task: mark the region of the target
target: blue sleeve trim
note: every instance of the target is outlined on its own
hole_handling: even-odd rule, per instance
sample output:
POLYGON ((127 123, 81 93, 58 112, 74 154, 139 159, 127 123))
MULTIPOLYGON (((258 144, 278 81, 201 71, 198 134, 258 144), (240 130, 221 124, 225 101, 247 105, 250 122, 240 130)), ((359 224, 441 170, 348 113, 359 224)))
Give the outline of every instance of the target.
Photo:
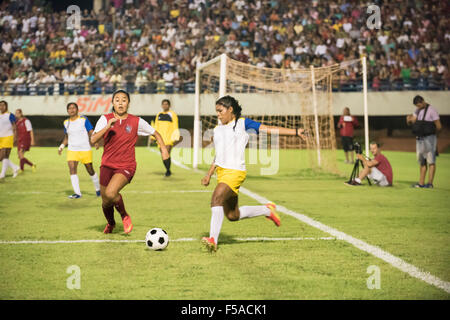
POLYGON ((85 121, 85 127, 88 133, 89 131, 94 129, 92 125, 88 119, 86 118, 88 117, 84 117, 85 121))
POLYGON ((11 123, 15 123, 16 122, 16 118, 15 118, 14 114, 10 113, 10 115, 9 119, 11 123))
POLYGON ((258 133, 259 133, 259 129, 261 125, 261 123, 255 121, 248 118, 245 118, 245 130, 253 129, 254 130, 258 133))

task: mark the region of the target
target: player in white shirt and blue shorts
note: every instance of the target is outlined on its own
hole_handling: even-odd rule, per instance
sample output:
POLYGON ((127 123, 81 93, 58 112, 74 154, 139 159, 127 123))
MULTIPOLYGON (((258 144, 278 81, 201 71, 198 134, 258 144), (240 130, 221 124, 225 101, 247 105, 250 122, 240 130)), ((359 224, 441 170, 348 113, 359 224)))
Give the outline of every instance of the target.
MULTIPOLYGON (((90 136, 94 129, 87 117, 78 115, 78 105, 71 101, 67 106, 67 112, 69 115, 69 119, 64 120, 64 129, 65 137, 58 150, 60 156, 66 145, 68 145, 67 158, 70 174, 71 181, 74 192, 69 198, 74 199, 81 198, 82 194, 81 193, 77 171, 78 162, 82 162, 85 166, 87 171, 90 176, 95 188, 96 194, 99 198, 100 194, 100 187, 98 175, 96 173, 93 168, 92 161, 92 151, 90 141, 90 136)), ((95 146, 97 150, 100 146, 96 144, 95 146)))
POLYGON ((264 131, 268 133, 278 133, 279 135, 294 136, 298 136, 304 139, 304 130, 299 128, 291 129, 281 127, 267 126, 247 118, 242 118, 241 113, 242 109, 237 100, 230 96, 225 96, 216 101, 216 112, 220 123, 214 130, 215 159, 206 175, 201 181, 202 185, 208 186, 212 175, 216 170, 218 183, 213 193, 211 201, 211 209, 212 213, 209 237, 202 238, 202 241, 210 251, 216 251, 217 247, 218 239, 224 216, 225 216, 231 221, 236 221, 248 218, 263 216, 274 222, 276 226, 280 226, 281 222, 279 216, 276 212, 276 205, 272 203, 260 206, 238 206, 238 195, 239 189, 246 177, 245 155, 245 151, 249 138, 247 130, 253 130, 257 133, 264 131))
POLYGON ((4 100, 0 102, 0 160, 2 163, 2 169, 0 175, 0 179, 6 178, 5 177, 8 166, 13 169, 13 178, 15 178, 19 172, 19 167, 10 161, 9 156, 14 143, 15 129, 16 131, 15 123, 16 119, 14 115, 8 111, 8 103, 4 100))

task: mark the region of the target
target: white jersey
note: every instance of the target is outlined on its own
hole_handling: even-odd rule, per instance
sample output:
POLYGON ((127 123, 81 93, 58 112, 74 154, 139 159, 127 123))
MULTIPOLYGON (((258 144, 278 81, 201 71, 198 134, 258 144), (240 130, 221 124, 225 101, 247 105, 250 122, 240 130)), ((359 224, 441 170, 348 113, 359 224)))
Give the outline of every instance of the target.
POLYGON ((13 114, 9 112, 5 112, 4 114, 0 114, 0 137, 6 137, 13 136, 14 132, 13 131, 13 123, 15 123, 16 119, 14 115, 13 114))
POLYGON ((214 130, 215 161, 215 165, 222 168, 246 171, 245 160, 245 149, 249 139, 249 136, 246 130, 251 129, 255 130, 258 134, 260 123, 259 123, 247 118, 240 118, 237 122, 236 127, 233 129, 235 122, 234 120, 226 125, 218 125, 214 130))
POLYGON ((91 149, 88 132, 93 129, 93 126, 85 116, 80 116, 75 120, 66 119, 64 122, 64 130, 68 137, 68 150, 75 151, 90 151, 91 149))

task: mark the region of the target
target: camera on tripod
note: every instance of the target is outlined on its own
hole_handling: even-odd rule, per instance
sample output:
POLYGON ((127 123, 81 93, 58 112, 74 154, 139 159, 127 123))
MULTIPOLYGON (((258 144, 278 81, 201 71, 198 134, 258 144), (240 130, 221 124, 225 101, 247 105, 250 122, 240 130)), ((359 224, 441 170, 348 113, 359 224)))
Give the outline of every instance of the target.
POLYGON ((357 142, 355 142, 354 145, 354 150, 356 154, 362 154, 362 149, 361 145, 357 142))
MULTIPOLYGON (((364 166, 363 162, 359 159, 358 158, 355 162, 352 172, 348 181, 346 182, 348 183, 352 183, 353 180, 358 177, 359 173, 359 168, 360 164, 363 168, 364 166)), ((362 154, 362 149, 361 145, 357 142, 354 142, 354 150, 356 154, 362 154)), ((371 183, 368 177, 366 177, 369 184, 370 186, 371 184, 371 183)))

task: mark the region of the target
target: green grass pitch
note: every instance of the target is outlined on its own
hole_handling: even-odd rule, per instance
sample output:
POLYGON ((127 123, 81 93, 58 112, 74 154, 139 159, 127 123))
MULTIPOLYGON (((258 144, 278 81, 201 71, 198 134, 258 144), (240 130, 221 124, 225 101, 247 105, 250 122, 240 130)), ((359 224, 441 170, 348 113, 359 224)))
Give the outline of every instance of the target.
MULTIPOLYGON (((290 299, 449 299, 450 295, 443 290, 411 276, 342 240, 329 239, 330 235, 282 213, 282 225, 278 228, 271 222, 261 217, 235 222, 224 221, 217 253, 208 253, 199 240, 208 234, 211 214, 209 204, 215 180, 206 188, 200 185, 201 173, 173 166, 173 176, 165 179, 160 155, 143 146, 136 149, 138 166, 133 182, 124 188, 123 195, 126 207, 132 218, 134 229, 130 235, 124 235, 120 216, 116 213, 117 227, 112 235, 102 234, 106 222, 101 211, 101 200, 95 196, 93 185, 82 165, 78 169, 83 197, 74 201, 67 198, 72 192, 65 155, 58 156, 56 148, 35 147, 26 155, 37 164, 37 172, 32 174, 29 168, 13 180, 10 169, 6 178, 0 182, 0 215, 2 222, 0 233, 0 299, 11 299, 290 299), (15 244, 5 242, 27 240, 143 240, 147 231, 153 227, 161 227, 167 231, 171 240, 194 237, 194 241, 171 241, 165 251, 149 251, 143 242, 15 244), (67 268, 74 265, 80 268, 80 289, 69 289, 67 268), (380 289, 368 289, 368 266, 379 267, 380 289), (282 238, 303 238, 298 240, 247 241, 253 237, 282 238)), ((279 174, 268 176, 260 174, 260 165, 249 165, 244 187, 285 207, 380 248, 445 281, 450 281, 450 215, 450 154, 442 154, 438 159, 434 190, 420 190, 409 187, 418 179, 418 166, 413 153, 385 152, 394 169, 394 188, 350 187, 343 184, 353 167, 343 163, 343 152, 338 152, 341 176, 319 173, 306 168, 307 161, 298 150, 281 150, 279 174)), ((241 193, 239 205, 256 205, 257 201, 241 193)), ((94 150, 94 166, 98 172, 102 150, 94 150)), ((17 164, 17 155, 14 148, 10 158, 17 164)))

